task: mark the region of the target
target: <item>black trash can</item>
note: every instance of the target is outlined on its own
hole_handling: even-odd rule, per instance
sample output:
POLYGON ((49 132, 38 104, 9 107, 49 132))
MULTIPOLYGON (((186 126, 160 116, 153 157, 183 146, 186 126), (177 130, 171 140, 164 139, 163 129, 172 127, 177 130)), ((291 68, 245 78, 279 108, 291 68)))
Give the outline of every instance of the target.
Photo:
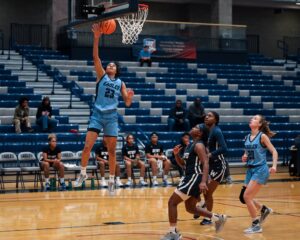
POLYGON ((299 135, 296 139, 295 137, 295 145, 290 148, 290 153, 291 157, 289 165, 289 172, 291 176, 300 176, 300 137, 299 135))

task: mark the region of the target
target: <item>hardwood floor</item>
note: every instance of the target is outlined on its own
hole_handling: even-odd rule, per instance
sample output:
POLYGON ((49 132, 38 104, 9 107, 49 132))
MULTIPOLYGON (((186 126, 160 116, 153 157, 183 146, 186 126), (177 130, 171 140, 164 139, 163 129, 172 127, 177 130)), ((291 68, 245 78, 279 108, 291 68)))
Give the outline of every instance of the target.
MULTIPOLYGON (((168 221, 167 202, 175 187, 159 188, 127 189, 118 189, 115 196, 109 196, 106 190, 58 192, 18 193, 6 194, 1 194, 0 205, 0 239, 46 239, 90 239, 105 240, 125 239, 129 240, 142 239, 160 239, 168 230, 168 221)), ((238 183, 230 185, 220 185, 215 194, 214 212, 226 213, 229 217, 224 229, 220 234, 215 234, 213 226, 199 226, 199 220, 194 220, 191 215, 185 212, 183 204, 179 206, 178 227, 185 240, 206 239, 218 239, 239 240, 244 239, 267 240, 283 240, 298 239, 300 235, 300 181, 280 181, 275 177, 276 181, 270 181, 260 192, 257 199, 274 210, 274 214, 269 217, 263 227, 263 233, 246 236, 243 231, 251 222, 246 206, 240 203, 238 197, 242 185, 238 183)))

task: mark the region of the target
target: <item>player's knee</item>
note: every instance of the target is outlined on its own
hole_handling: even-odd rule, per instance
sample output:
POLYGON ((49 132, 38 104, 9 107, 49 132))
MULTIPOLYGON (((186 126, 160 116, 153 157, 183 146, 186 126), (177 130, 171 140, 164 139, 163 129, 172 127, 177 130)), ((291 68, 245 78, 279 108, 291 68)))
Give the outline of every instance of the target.
POLYGON ((130 161, 126 161, 125 164, 128 168, 131 168, 131 164, 132 165, 130 161))
POLYGON ((244 195, 245 196, 246 187, 244 186, 243 186, 240 193, 239 199, 242 204, 243 204, 247 203, 245 201, 244 195))
POLYGON ((186 211, 191 214, 194 214, 196 209, 196 207, 195 206, 185 205, 186 211))
POLYGON ((64 165, 61 161, 60 163, 60 167, 63 171, 64 169, 64 165))
POLYGON ((49 164, 48 162, 43 162, 42 165, 43 170, 49 170, 50 165, 49 164))
POLYGON ((102 161, 99 162, 100 167, 104 167, 105 165, 106 164, 102 161))
POLYGON ((168 206, 171 207, 176 207, 177 205, 175 201, 173 201, 172 197, 171 197, 168 202, 168 206))

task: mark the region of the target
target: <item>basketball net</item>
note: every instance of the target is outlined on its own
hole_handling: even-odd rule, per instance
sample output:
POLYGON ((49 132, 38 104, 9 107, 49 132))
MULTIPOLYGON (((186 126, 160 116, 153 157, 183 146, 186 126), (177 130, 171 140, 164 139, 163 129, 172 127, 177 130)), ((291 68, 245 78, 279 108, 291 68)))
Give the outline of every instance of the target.
POLYGON ((137 12, 122 16, 122 17, 117 18, 118 21, 122 31, 122 43, 125 44, 131 44, 135 43, 138 39, 139 34, 141 33, 144 23, 148 15, 148 5, 143 4, 139 4, 137 12))

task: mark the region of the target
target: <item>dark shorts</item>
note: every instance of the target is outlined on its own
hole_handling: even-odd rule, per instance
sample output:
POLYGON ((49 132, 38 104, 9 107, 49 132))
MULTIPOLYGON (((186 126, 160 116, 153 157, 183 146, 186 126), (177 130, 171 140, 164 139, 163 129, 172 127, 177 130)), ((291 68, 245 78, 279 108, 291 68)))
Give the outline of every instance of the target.
MULTIPOLYGON (((42 159, 39 163, 41 169, 43 169, 42 162, 43 164, 43 160, 42 159)), ((53 167, 53 164, 55 163, 49 163, 49 166, 52 167, 53 167)))
POLYGON ((225 176, 227 166, 226 164, 226 160, 223 158, 219 158, 221 159, 216 159, 214 160, 210 159, 209 162, 209 175, 210 179, 211 179, 217 182, 221 183, 223 180, 225 176))
POLYGON ((182 177, 178 186, 177 187, 178 190, 188 196, 192 196, 196 198, 198 198, 200 194, 199 184, 201 183, 202 179, 202 174, 192 174, 194 175, 190 175, 182 177))

